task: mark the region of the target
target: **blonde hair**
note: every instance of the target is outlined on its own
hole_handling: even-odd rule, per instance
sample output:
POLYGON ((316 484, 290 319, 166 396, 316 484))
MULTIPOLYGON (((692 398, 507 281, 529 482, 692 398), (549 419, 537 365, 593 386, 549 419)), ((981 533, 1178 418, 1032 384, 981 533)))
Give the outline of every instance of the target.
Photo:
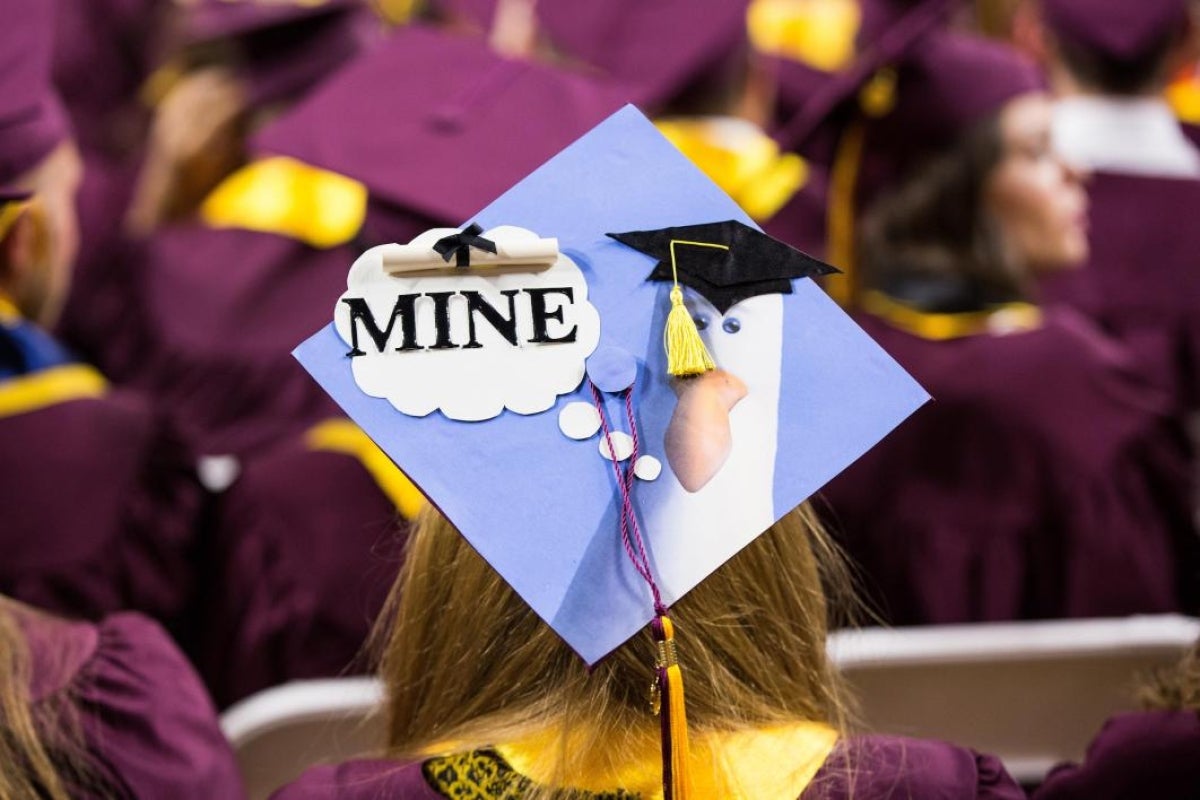
MULTIPOLYGON (((35 714, 30 693, 33 666, 25 638, 14 614, 17 604, 0 596, 0 796, 6 800, 69 800, 68 783, 62 771, 63 754, 69 751, 67 736, 56 727, 63 715, 51 702, 35 714)), ((22 613, 37 613, 23 608, 22 613)))
MULTIPOLYGON (((451 744, 456 752, 486 748, 553 729, 589 735, 611 751, 605 755, 615 765, 637 755, 632 751, 659 727, 646 701, 656 649, 647 628, 588 671, 577 655, 535 614, 438 511, 426 507, 409 539, 406 560, 372 638, 379 651, 379 674, 385 686, 389 756, 414 760, 451 744)), ((842 603, 851 597, 846 565, 809 508, 804 505, 783 518, 672 607, 686 684, 689 728, 696 733, 736 731, 801 721, 826 723, 844 732, 849 716, 841 682, 826 656, 825 641, 831 613, 826 588, 842 603)), ((564 748, 561 774, 571 774, 569 760, 583 747, 564 748)))

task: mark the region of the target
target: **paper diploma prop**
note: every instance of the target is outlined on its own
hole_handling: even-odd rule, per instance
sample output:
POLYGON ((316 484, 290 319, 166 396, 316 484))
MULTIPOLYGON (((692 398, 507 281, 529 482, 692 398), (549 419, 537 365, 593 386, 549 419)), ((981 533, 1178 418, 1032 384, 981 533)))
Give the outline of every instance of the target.
MULTIPOLYGON (((499 245, 508 237, 557 238, 560 257, 548 269, 491 275, 486 267, 445 268, 426 278, 387 274, 383 259, 395 246, 371 249, 353 265, 344 298, 330 298, 337 320, 295 350, 303 365, 550 626, 592 665, 655 618, 655 599, 621 540, 625 493, 646 542, 645 560, 668 606, 857 458, 928 399, 923 390, 808 279, 778 273, 768 291, 716 297, 695 289, 681 272, 681 297, 716 368, 737 379, 745 393, 726 410, 729 442, 716 470, 690 492, 674 473, 665 445, 684 379, 669 377, 663 340, 673 282, 647 278, 661 259, 605 235, 731 221, 753 229, 750 219, 655 130, 635 108, 625 107, 546 163, 470 220, 499 245), (365 300, 379 340, 360 316, 357 349, 348 325, 354 297, 365 300), (370 364, 386 365, 368 392, 355 381, 370 364), (394 369, 413 376, 398 391, 386 373, 394 369), (526 398, 518 385, 537 384, 526 398), (490 360, 506 367, 488 372, 490 360)), ((726 387, 703 392, 719 402, 726 387)), ((427 233, 431 241, 459 231, 427 233)))

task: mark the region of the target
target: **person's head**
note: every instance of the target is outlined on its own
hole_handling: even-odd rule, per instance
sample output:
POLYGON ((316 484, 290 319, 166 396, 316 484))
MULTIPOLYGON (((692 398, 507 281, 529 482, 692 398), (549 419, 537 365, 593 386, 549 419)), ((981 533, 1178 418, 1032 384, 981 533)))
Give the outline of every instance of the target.
POLYGON ((891 273, 912 271, 966 277, 995 297, 1014 300, 1023 297, 1031 274, 1079 266, 1087 256, 1086 197, 1079 174, 1053 152, 1050 137, 1052 103, 1044 93, 1025 93, 1006 102, 996 114, 978 122, 957 141, 925 162, 874 202, 863 219, 861 257, 867 283, 883 283, 891 273))
POLYGON ((1061 95, 1092 94, 1123 96, 1156 95, 1166 87, 1175 71, 1195 54, 1196 30, 1188 0, 1026 0, 1016 16, 1013 35, 1018 44, 1044 64, 1056 93, 1061 95))
MULTIPOLYGON (((656 646, 647 630, 631 639, 589 671, 576 654, 527 605, 438 511, 429 505, 420 517, 408 543, 406 561, 375 633, 381 654, 379 672, 387 691, 388 747, 394 756, 417 756, 433 748, 476 749, 547 731, 626 743, 630 750, 590 755, 620 763, 653 745, 659 723, 648 708, 647 693, 656 646)), ((679 654, 686 676, 689 726, 695 735, 806 720, 842 724, 843 702, 837 677, 825 654, 825 638, 832 607, 848 598, 845 568, 810 509, 803 505, 781 519, 677 603, 671 612, 686 643, 679 654)))

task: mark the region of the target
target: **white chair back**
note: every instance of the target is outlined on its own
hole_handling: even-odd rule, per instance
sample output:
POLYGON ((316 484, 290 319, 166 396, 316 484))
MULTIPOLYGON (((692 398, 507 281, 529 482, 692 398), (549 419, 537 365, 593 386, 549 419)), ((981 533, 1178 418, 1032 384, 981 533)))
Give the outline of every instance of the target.
POLYGON ((1171 615, 1111 619, 1008 623, 846 631, 830 636, 830 653, 859 694, 864 722, 874 731, 947 740, 1000 756, 1016 779, 1036 784, 1055 763, 1079 759, 1105 719, 1116 712, 1135 708, 1134 689, 1141 673, 1176 662, 1200 636, 1200 620, 1171 615))
POLYGON ((344 678, 294 682, 260 692, 238 703, 221 715, 221 727, 233 746, 251 800, 264 800, 279 787, 293 780, 310 765, 349 759, 378 752, 384 740, 382 720, 377 713, 383 697, 380 685, 372 678, 344 678))

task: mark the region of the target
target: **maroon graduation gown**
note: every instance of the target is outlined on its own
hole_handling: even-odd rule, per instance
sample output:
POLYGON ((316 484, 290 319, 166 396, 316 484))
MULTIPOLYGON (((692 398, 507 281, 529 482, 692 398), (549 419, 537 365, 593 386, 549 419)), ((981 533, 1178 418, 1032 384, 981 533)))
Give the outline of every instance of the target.
POLYGON ((826 487, 827 520, 865 571, 868 591, 874 593, 885 617, 897 624, 935 624, 1012 619, 1101 616, 1178 611, 1184 605, 1182 584, 1195 582, 1195 564, 1181 562, 1193 539, 1186 456, 1175 437, 1165 396, 1140 380, 1128 355, 1073 310, 1048 313, 1040 329, 1007 335, 980 334, 942 341, 927 340, 865 313, 857 321, 930 392, 934 400, 826 487))
POLYGON ((260 690, 294 679, 333 677, 363 670, 368 665, 356 658, 399 570, 407 524, 361 462, 347 454, 313 449, 299 437, 244 465, 242 474, 220 500, 210 558, 213 572, 204 583, 214 589, 204 601, 204 639, 201 669, 220 707, 260 690))
MULTIPOLYGON (((1026 796, 996 759, 945 743, 885 736, 863 736, 842 745, 820 770, 799 800, 1020 800, 1026 796)), ((271 800, 372 800, 383 797, 399 800, 438 800, 447 796, 431 787, 420 764, 407 764, 378 760, 354 762, 311 768, 295 782, 275 793, 271 800)), ((602 797, 594 794, 578 793, 578 800, 602 797)), ((500 768, 514 774, 501 760, 500 768)), ((497 791, 495 798, 508 796, 497 791)))
POLYGON ((1067 303, 1094 317, 1101 325, 1124 341, 1164 385, 1170 389, 1185 409, 1200 409, 1200 228, 1194 221, 1195 210, 1200 207, 1200 180, 1160 178, 1097 172, 1089 181, 1091 258, 1087 268, 1049 276, 1043 284, 1044 301, 1067 303))
POLYGON ((220 730, 213 706, 191 666, 159 626, 138 614, 121 613, 94 624, 73 622, 20 610, 16 616, 27 641, 32 662, 30 694, 36 715, 39 705, 66 702, 77 710, 83 758, 102 786, 78 790, 72 796, 84 800, 148 800, 161 797, 176 800, 237 800, 246 797, 233 753, 220 730))
POLYGON ((169 623, 177 621, 190 598, 195 521, 203 494, 194 477, 191 455, 141 396, 114 390, 104 396, 59 402, 0 419, 0 517, 0 592, 43 608, 94 619, 117 610, 136 609, 169 623))
POLYGON ((1122 714, 1109 719, 1089 746, 1084 764, 1078 765, 1062 765, 1051 771, 1046 780, 1031 796, 1036 800, 1122 800, 1136 798, 1153 798, 1157 800, 1193 800, 1200 792, 1200 714, 1194 711, 1156 711, 1122 714))

